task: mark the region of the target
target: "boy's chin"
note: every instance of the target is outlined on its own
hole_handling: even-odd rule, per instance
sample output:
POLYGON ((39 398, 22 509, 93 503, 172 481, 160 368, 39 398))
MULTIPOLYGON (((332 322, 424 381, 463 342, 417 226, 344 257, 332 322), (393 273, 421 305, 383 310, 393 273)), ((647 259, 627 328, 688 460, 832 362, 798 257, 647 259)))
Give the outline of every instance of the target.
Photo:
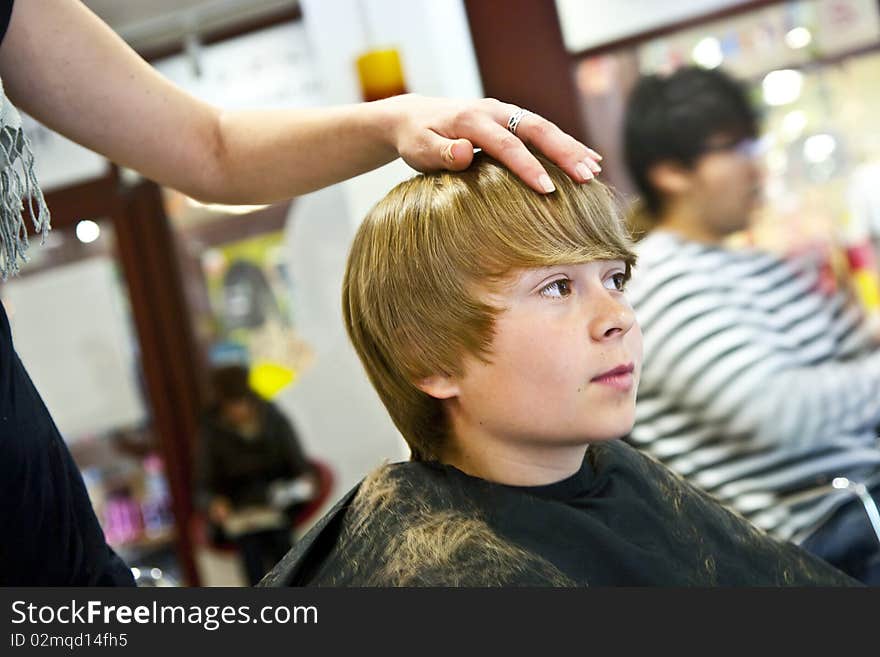
POLYGON ((609 441, 619 439, 628 435, 632 430, 634 423, 634 418, 626 418, 618 422, 608 423, 602 426, 592 427, 587 440, 588 443, 609 441))
POLYGON ((584 442, 588 445, 596 443, 608 442, 621 439, 629 433, 627 430, 626 432, 595 436, 592 436, 584 442))
POLYGON ((630 432, 632 428, 632 422, 615 428, 608 427, 608 430, 592 428, 586 433, 562 442, 569 446, 578 445, 585 445, 614 441, 626 437, 630 432))

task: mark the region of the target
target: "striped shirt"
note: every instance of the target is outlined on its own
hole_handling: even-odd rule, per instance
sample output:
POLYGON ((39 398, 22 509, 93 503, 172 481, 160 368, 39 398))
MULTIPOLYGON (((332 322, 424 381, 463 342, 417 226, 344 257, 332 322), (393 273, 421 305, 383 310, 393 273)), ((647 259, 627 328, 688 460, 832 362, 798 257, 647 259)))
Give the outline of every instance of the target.
POLYGON ((819 293, 816 273, 756 250, 733 250, 691 242, 664 231, 654 231, 638 244, 639 261, 627 290, 643 332, 645 354, 634 428, 628 440, 779 538, 801 542, 841 504, 851 498, 849 493, 833 490, 828 484, 837 475, 868 483, 880 482, 880 444, 876 435, 880 419, 880 349, 873 347, 859 310, 842 295, 831 297, 819 293))

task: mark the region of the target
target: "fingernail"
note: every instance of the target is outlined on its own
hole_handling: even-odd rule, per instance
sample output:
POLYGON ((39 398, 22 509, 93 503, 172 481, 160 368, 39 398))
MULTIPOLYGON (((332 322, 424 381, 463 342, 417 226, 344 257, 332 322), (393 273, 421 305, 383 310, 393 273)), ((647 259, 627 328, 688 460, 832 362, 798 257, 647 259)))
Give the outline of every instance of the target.
POLYGON ((588 148, 588 150, 593 158, 594 159, 600 161, 604 159, 602 155, 593 150, 588 148))
POLYGON ((576 164, 575 170, 577 174, 585 181, 590 180, 594 178, 594 174, 590 170, 583 162, 576 164))
POLYGON ((539 179, 539 183, 543 190, 548 193, 555 191, 555 186, 550 178, 548 174, 542 174, 539 179))
POLYGON ((587 160, 587 165, 594 173, 598 173, 602 171, 602 169, 600 165, 594 161, 592 160, 587 160))
POLYGON ((454 152, 454 142, 450 142, 448 146, 444 148, 444 152, 443 156, 446 161, 450 163, 454 162, 455 157, 454 152))

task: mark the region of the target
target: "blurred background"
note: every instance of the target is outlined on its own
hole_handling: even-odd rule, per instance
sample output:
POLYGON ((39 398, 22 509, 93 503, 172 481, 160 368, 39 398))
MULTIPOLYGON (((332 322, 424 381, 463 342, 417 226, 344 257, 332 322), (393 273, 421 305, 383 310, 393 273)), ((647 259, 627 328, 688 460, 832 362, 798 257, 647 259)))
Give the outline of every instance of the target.
MULTIPOLYGON (((409 455, 346 340, 338 306, 346 251, 360 218, 393 184, 412 173, 401 161, 332 188, 269 207, 207 206, 138 177, 27 119, 42 185, 52 212, 53 230, 19 277, 0 285, 0 296, 10 316, 18 350, 78 462, 108 541, 133 568, 142 585, 236 585, 246 583, 234 550, 205 533, 194 485, 201 415, 208 400, 208 376, 213 367, 238 363, 248 368, 252 390, 288 415, 305 453, 322 474, 316 503, 290 527, 299 535, 374 466, 409 455)), ((196 95, 224 107, 305 107, 370 100, 405 92, 454 97, 497 97, 540 113, 605 155, 603 177, 629 202, 635 200, 622 163, 620 130, 625 99, 639 73, 671 71, 682 65, 721 67, 746 82, 762 115, 765 200, 752 229, 734 239, 788 255, 812 255, 825 272, 828 287, 852 286, 868 313, 880 310, 875 252, 880 228, 880 0, 673 0, 662 3, 645 0, 414 0, 85 0, 87 4, 163 74, 196 95)))

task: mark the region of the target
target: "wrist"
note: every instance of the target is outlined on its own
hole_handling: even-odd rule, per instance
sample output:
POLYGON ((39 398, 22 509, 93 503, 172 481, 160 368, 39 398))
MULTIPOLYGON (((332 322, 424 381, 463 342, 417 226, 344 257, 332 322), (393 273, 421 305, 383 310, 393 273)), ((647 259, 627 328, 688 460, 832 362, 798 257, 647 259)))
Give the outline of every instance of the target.
POLYGON ((409 95, 391 97, 364 104, 368 107, 366 121, 367 127, 375 131, 373 136, 382 146, 390 151, 395 158, 399 156, 400 144, 400 135, 408 117, 405 107, 409 95))

